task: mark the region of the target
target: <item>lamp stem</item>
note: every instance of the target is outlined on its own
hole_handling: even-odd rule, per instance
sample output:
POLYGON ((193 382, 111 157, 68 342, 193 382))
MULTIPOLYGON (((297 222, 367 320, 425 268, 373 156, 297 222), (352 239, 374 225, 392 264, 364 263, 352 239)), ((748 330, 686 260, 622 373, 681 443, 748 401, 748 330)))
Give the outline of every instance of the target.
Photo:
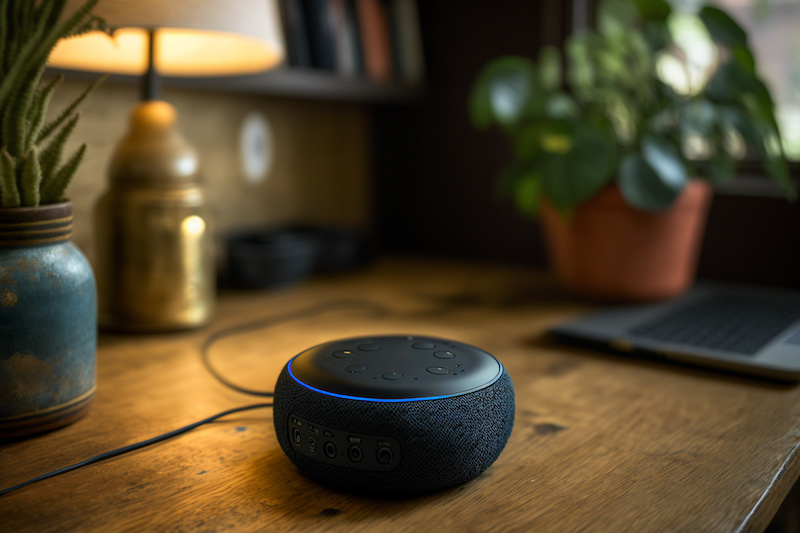
POLYGON ((160 78, 155 66, 156 29, 148 29, 148 65, 143 79, 142 92, 142 99, 145 101, 160 100, 160 78))

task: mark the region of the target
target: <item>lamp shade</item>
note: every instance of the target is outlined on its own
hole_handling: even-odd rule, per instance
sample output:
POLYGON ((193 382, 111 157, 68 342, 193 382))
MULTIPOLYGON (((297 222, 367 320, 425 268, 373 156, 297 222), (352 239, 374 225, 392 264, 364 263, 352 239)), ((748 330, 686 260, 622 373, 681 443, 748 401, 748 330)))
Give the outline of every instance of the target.
MULTIPOLYGON (((221 76, 259 72, 275 66, 283 60, 284 50, 280 19, 275 0, 101 0, 92 12, 102 18, 112 27, 117 28, 112 39, 100 32, 93 32, 61 41, 52 52, 48 64, 54 67, 124 74, 142 74, 148 69, 148 31, 157 29, 157 35, 154 62, 160 73, 169 76, 221 76)), ((86 0, 69 0, 65 12, 68 16, 86 0)))

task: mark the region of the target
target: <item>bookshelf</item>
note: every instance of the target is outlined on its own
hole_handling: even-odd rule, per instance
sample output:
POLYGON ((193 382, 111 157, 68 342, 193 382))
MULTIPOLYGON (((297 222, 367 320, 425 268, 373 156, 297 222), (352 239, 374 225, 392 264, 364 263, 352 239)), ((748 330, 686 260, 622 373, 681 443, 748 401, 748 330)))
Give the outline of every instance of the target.
MULTIPOLYGON (((398 104, 402 105, 420 103, 426 96, 426 86, 410 86, 395 82, 377 82, 359 77, 347 77, 331 72, 319 69, 284 66, 260 74, 219 78, 193 78, 163 77, 164 87, 172 88, 284 97, 352 103, 373 104, 398 104)), ((81 80, 95 80, 98 74, 64 69, 48 68, 47 72, 51 75, 63 74, 67 78, 81 80)), ((111 75, 108 80, 113 83, 132 84, 141 84, 141 76, 111 75)))
POLYGON ((379 86, 396 86, 419 87, 425 80, 425 64, 417 0, 272 0, 277 2, 278 10, 281 15, 286 53, 286 64, 290 67, 313 69, 334 74, 341 78, 368 80, 379 86))
MULTIPOLYGON (((162 80, 164 87, 173 88, 321 100, 337 102, 372 104, 407 104, 422 101, 426 92, 422 38, 416 0, 271 0, 281 17, 286 56, 282 66, 262 73, 229 77, 187 78, 163 76, 162 80)), ((51 68, 47 72, 52 75, 60 73, 71 79, 95 79, 98 74, 51 68)), ((141 76, 114 74, 109 79, 112 83, 141 84, 141 76)))
POLYGON ((167 78, 164 83, 172 87, 222 91, 369 104, 407 104, 421 101, 425 94, 425 65, 417 0, 274 0, 281 16, 286 50, 286 59, 283 66, 260 74, 221 79, 193 79, 167 78))
POLYGON ((212 79, 181 80, 176 78, 168 82, 174 86, 198 89, 219 90, 287 97, 317 99, 332 101, 353 102, 369 104, 410 104, 421 101, 427 92, 424 86, 411 86, 396 82, 377 82, 359 77, 347 77, 323 70, 298 67, 283 67, 262 74, 227 79, 223 81, 212 79))

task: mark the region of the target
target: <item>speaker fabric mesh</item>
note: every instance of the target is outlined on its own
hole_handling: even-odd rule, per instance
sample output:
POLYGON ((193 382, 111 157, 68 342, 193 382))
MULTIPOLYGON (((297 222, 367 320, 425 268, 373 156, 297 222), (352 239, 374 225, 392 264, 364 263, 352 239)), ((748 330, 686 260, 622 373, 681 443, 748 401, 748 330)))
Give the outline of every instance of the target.
POLYGON ((342 490, 374 494, 399 495, 432 491, 463 483, 479 475, 497 459, 509 438, 513 427, 515 406, 513 382, 505 369, 499 379, 487 387, 478 391, 441 399, 382 403, 341 398, 313 391, 297 383, 284 368, 276 384, 274 402, 274 423, 279 444, 290 459, 301 471, 317 481, 342 490), (389 472, 363 471, 320 462, 295 452, 289 438, 288 425, 290 413, 339 430, 397 439, 402 447, 399 467, 389 472))

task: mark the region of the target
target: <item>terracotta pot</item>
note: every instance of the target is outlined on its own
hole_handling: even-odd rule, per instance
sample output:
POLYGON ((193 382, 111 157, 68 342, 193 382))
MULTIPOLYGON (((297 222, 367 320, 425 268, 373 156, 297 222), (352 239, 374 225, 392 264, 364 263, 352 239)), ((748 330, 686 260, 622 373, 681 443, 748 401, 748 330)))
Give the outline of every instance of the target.
POLYGON ((544 202, 542 208, 542 220, 551 263, 558 278, 568 290, 580 295, 605 301, 624 302, 655 301, 675 296, 688 289, 694 280, 698 256, 712 194, 711 187, 704 181, 692 180, 671 208, 663 212, 648 212, 629 207, 616 186, 608 186, 597 195, 575 209, 571 219, 559 214, 549 202, 544 202))

